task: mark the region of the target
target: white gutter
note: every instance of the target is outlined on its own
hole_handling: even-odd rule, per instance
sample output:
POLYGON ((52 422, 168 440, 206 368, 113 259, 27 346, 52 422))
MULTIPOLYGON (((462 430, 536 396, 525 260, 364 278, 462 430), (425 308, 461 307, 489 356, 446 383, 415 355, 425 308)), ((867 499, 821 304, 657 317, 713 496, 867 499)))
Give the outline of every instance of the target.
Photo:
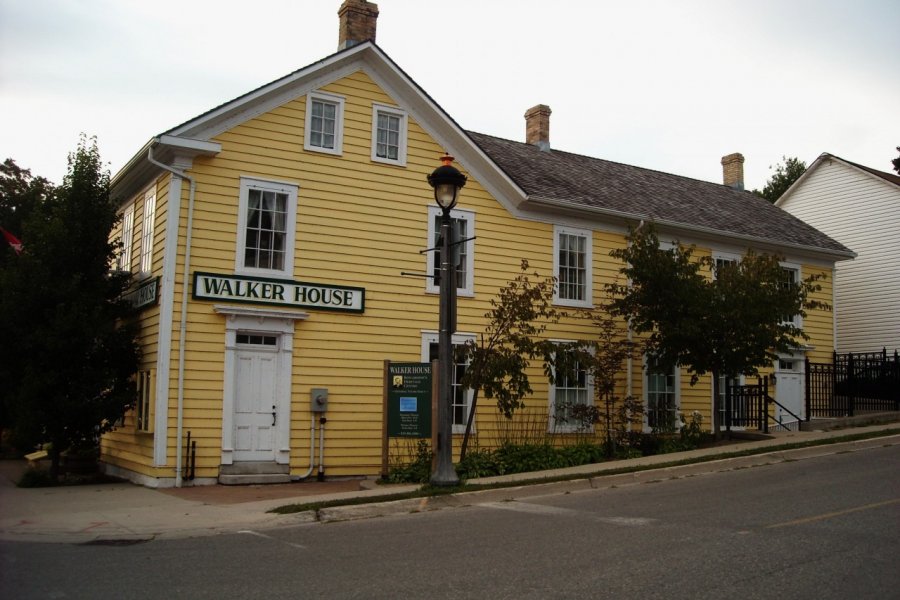
POLYGON ((538 206, 545 206, 553 208, 558 208, 562 207, 574 209, 582 213, 588 213, 631 220, 647 220, 668 228, 694 234, 701 233, 748 242, 752 245, 762 245, 789 248, 831 258, 836 261, 851 259, 857 256, 856 252, 833 250, 819 247, 774 240, 751 235, 739 234, 693 224, 688 224, 667 220, 653 218, 649 216, 610 209, 586 206, 579 203, 533 196, 528 196, 528 202, 538 206))
POLYGON ((182 449, 184 398, 185 348, 190 261, 192 237, 192 222, 196 184, 195 180, 184 172, 157 161, 153 157, 153 147, 160 142, 159 138, 155 138, 148 146, 147 160, 152 164, 171 173, 179 178, 188 180, 190 184, 189 191, 188 217, 186 232, 186 242, 180 323, 179 332, 177 403, 176 452, 175 487, 182 487, 183 482, 182 469, 183 458, 182 449))

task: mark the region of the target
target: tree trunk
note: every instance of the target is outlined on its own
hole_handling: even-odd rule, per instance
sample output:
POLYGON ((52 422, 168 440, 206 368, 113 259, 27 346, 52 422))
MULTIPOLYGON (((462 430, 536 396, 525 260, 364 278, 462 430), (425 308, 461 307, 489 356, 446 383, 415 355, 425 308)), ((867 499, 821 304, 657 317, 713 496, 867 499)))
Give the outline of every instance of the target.
POLYGON ((712 372, 713 384, 713 428, 715 440, 719 442, 722 438, 721 427, 721 418, 722 414, 721 410, 720 385, 720 380, 718 370, 714 369, 712 372))
POLYGON ((472 402, 470 408, 463 440, 461 445, 460 458, 460 462, 462 462, 466 456, 467 446, 470 436, 476 410, 477 401, 478 397, 479 387, 473 389, 472 402))

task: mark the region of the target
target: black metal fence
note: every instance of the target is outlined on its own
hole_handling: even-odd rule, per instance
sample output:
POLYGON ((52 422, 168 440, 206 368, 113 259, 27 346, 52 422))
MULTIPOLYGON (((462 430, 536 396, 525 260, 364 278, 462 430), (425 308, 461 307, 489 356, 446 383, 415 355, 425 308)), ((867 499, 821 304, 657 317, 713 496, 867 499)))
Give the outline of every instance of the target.
POLYGON ((758 384, 738 385, 727 385, 725 396, 724 427, 729 432, 732 427, 743 428, 752 428, 764 430, 767 425, 768 380, 764 378, 758 378, 758 384))
POLYGON ((886 411, 900 411, 900 358, 896 349, 891 355, 884 348, 881 352, 833 354, 832 364, 806 362, 806 399, 807 417, 833 417, 852 416, 861 412, 886 411))

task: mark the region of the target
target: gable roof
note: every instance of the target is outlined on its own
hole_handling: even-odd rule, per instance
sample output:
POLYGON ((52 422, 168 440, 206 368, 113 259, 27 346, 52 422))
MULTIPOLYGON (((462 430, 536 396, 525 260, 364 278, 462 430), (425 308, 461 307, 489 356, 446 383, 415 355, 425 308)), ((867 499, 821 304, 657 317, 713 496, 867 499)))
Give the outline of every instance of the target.
POLYGON ((527 195, 530 201, 541 204, 573 207, 602 212, 627 219, 652 221, 664 225, 703 230, 708 233, 757 240, 785 246, 813 248, 850 258, 854 254, 843 245, 790 214, 749 192, 737 190, 727 186, 557 150, 542 151, 538 146, 499 138, 469 131, 470 136, 484 151, 527 195))
POLYGON ((821 154, 785 192, 781 196, 775 203, 776 206, 781 207, 788 203, 793 194, 827 161, 834 161, 852 170, 858 170, 865 176, 875 178, 880 182, 892 188, 900 187, 900 176, 876 170, 866 166, 843 159, 835 155, 826 152, 821 154))
POLYGON ((854 256, 852 251, 789 214, 747 192, 684 177, 555 150, 542 151, 536 146, 466 131, 372 41, 347 48, 224 103, 151 139, 112 179, 113 191, 128 197, 160 170, 147 156, 153 148, 158 160, 168 163, 177 158, 216 154, 215 136, 306 93, 362 69, 417 121, 420 126, 439 144, 456 156, 458 161, 500 203, 520 216, 543 212, 566 212, 581 219, 614 218, 619 226, 628 221, 649 220, 673 229, 732 239, 740 243, 798 249, 838 260, 854 256))

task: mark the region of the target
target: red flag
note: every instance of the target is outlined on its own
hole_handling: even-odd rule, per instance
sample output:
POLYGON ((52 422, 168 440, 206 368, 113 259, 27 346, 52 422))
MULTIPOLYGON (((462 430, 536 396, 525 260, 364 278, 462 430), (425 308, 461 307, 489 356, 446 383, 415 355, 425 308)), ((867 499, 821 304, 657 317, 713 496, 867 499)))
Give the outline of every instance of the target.
POLYGON ((20 240, 6 230, 0 227, 0 232, 9 244, 15 251, 17 254, 21 254, 23 246, 20 240))

